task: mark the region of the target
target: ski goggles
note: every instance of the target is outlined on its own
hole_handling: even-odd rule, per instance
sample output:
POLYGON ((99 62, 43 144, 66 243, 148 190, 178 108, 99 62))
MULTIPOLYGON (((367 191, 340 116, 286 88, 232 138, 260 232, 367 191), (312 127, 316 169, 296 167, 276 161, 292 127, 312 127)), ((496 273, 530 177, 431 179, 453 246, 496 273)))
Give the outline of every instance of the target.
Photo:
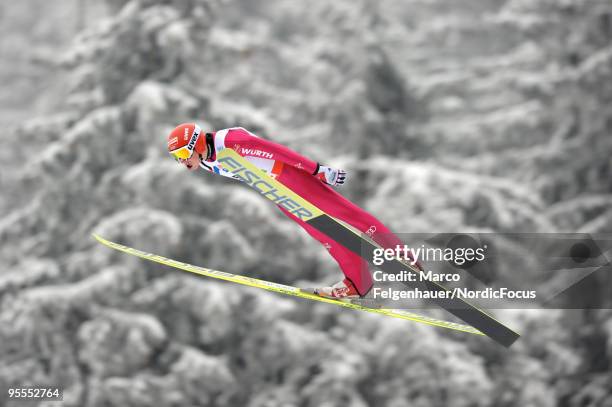
POLYGON ((199 127, 195 125, 195 127, 188 144, 182 147, 175 150, 168 152, 177 160, 185 160, 189 159, 192 155, 197 141, 201 131, 199 127))
POLYGON ((193 153, 193 151, 188 149, 187 146, 185 146, 170 152, 171 155, 177 160, 186 160, 190 158, 193 153))

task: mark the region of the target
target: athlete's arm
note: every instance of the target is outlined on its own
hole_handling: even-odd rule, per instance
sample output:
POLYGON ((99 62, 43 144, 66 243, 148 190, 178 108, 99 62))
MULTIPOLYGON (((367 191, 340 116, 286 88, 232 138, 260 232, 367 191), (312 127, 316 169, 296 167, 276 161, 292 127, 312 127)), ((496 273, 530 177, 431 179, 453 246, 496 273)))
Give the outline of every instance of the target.
POLYGON ((316 177, 325 183, 334 186, 340 185, 344 183, 346 178, 346 173, 344 170, 336 169, 323 165, 304 156, 294 151, 283 145, 267 140, 260 138, 243 128, 237 128, 228 134, 226 139, 225 144, 236 150, 241 155, 247 155, 276 160, 300 169, 316 177))
POLYGON ((318 163, 280 144, 258 137, 244 129, 240 128, 236 128, 229 132, 225 141, 225 145, 236 150, 241 155, 246 155, 255 156, 263 158, 277 160, 312 174, 318 169, 318 163))

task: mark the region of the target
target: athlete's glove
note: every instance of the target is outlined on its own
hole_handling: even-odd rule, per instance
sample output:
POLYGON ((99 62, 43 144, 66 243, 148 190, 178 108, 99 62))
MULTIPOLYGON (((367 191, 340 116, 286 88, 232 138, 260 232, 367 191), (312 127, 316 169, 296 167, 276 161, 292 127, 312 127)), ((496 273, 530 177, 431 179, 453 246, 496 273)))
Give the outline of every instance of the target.
POLYGON ((347 176, 345 171, 341 169, 336 169, 322 165, 317 163, 317 168, 313 174, 314 176, 318 178, 323 182, 329 185, 334 186, 338 186, 344 184, 347 176))

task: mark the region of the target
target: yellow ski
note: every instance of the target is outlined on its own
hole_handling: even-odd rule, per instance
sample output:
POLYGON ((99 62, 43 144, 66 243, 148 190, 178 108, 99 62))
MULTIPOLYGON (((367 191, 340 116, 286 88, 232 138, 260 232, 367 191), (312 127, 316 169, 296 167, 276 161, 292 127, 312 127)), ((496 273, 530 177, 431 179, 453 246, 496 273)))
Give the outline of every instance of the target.
POLYGON ((143 251, 107 240, 95 234, 93 236, 97 241, 110 248, 148 260, 200 275, 258 288, 283 294, 336 305, 357 310, 380 314, 392 317, 473 334, 480 335, 485 335, 471 326, 441 320, 405 311, 381 308, 372 308, 357 304, 330 299, 306 292, 299 288, 248 277, 196 266, 143 251))

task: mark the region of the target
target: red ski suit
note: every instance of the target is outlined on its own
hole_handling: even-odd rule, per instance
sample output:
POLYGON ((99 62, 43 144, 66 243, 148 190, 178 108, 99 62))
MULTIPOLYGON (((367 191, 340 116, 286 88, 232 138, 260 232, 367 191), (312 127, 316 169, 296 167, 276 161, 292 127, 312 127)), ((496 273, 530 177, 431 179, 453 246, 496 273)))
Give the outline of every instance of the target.
MULTIPOLYGON (((328 214, 349 224, 360 231, 367 234, 381 246, 393 248, 403 244, 389 229, 373 216, 348 200, 313 175, 319 166, 316 162, 297 153, 284 146, 258 137, 242 128, 238 127, 220 130, 212 134, 212 144, 208 146, 214 151, 209 160, 202 160, 200 164, 202 168, 214 173, 233 178, 231 174, 220 167, 216 160, 216 152, 226 148, 232 149, 299 195, 328 214)), ((365 295, 370 289, 373 283, 367 262, 359 256, 279 206, 285 215, 305 229, 310 235, 323 244, 339 265, 347 279, 351 281, 361 295, 365 295)))

